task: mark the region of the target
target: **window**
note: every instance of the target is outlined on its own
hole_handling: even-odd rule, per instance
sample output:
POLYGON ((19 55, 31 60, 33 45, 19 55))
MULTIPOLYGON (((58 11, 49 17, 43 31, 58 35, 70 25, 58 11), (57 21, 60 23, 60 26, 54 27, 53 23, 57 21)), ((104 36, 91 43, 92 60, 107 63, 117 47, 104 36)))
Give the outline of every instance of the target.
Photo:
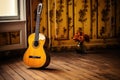
POLYGON ((19 11, 20 10, 19 7, 19 0, 0 0, 0 20, 10 20, 19 19, 20 18, 19 11))

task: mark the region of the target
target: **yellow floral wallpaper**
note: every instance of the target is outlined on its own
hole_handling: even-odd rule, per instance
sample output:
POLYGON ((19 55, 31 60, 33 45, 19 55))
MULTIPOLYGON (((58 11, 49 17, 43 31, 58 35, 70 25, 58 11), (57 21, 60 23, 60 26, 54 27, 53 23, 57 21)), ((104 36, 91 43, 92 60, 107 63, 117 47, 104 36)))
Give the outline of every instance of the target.
MULTIPOLYGON (((104 44, 103 45, 119 44, 117 43, 120 33, 120 7, 119 5, 120 1, 118 0, 27 0, 26 6, 27 14, 27 35, 31 34, 31 33, 35 32, 36 16, 37 5, 40 1, 41 2, 43 3, 43 7, 42 12, 40 19, 40 32, 44 34, 46 36, 47 40, 47 42, 45 46, 49 48, 49 49, 56 50, 58 47, 61 51, 61 49, 68 49, 66 48, 72 49, 77 44, 73 39, 74 34, 81 28, 84 33, 89 35, 90 39, 90 42, 85 45, 89 47, 92 46, 100 45, 104 44), (105 41, 109 43, 104 43, 105 41)), ((12 40, 14 40, 14 38, 13 37, 20 35, 15 32, 11 33, 0 33, 0 37, 4 38, 3 35, 7 35, 7 37, 5 37, 8 42, 4 44, 4 40, 1 40, 1 44, 0 45, 6 44, 10 43, 9 42, 8 38, 12 40), (12 36, 11 38, 8 37, 12 36)), ((17 42, 19 42, 18 38, 17 37, 17 42)))

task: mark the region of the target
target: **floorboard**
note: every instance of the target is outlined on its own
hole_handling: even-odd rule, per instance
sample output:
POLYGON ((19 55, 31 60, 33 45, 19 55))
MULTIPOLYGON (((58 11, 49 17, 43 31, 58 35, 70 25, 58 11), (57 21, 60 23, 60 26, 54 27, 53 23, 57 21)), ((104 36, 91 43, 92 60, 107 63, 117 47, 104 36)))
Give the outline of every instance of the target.
POLYGON ((74 52, 50 52, 51 58, 51 62, 49 66, 45 69, 33 69, 23 63, 22 59, 22 55, 14 58, 12 57, 8 59, 1 59, 0 62, 0 80, 120 80, 120 56, 119 52, 116 51, 116 52, 107 51, 103 52, 90 52, 86 54, 79 54, 73 51, 74 52))

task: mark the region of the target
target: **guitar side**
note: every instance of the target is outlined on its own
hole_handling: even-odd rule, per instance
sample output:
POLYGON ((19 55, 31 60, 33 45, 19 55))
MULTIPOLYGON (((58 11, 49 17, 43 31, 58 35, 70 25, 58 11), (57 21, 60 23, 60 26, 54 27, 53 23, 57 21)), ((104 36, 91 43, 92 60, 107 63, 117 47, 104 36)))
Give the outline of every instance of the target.
POLYGON ((39 40, 39 44, 36 48, 36 46, 34 46, 34 43, 35 33, 34 33, 30 35, 28 39, 29 46, 24 55, 23 60, 25 64, 33 68, 40 68, 48 66, 50 62, 50 55, 46 53, 45 52, 44 48, 43 47, 45 42, 45 38, 43 34, 39 33, 39 37, 40 35, 39 40))

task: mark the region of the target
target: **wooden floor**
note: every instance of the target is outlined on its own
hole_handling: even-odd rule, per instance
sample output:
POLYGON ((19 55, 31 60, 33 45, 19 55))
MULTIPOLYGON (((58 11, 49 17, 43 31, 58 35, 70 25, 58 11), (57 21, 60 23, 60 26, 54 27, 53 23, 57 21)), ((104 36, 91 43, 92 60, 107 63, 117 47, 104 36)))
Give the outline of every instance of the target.
POLYGON ((9 59, 6 58, 6 59, 0 61, 0 80, 120 80, 120 57, 119 52, 113 51, 106 51, 104 52, 89 52, 86 54, 78 54, 75 52, 51 52, 51 62, 49 66, 45 69, 44 70, 38 69, 32 69, 25 65, 23 62, 21 57, 13 57, 9 59))

